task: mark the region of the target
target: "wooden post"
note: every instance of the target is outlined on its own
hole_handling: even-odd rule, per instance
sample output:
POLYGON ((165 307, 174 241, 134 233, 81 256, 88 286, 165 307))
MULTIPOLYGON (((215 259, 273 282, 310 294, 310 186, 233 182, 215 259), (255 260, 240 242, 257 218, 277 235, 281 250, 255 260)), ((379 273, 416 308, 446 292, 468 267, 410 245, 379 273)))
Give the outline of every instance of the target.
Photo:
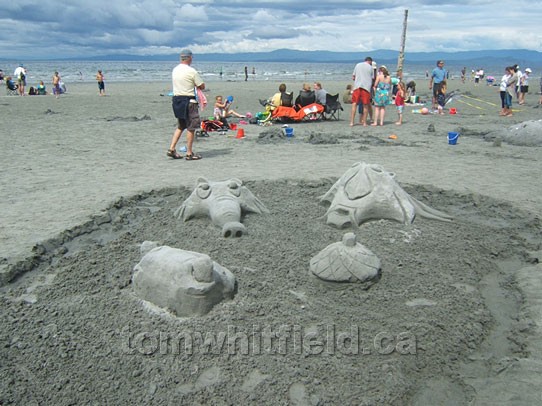
POLYGON ((405 10, 404 15, 403 29, 402 33, 400 49, 398 58, 397 69, 397 76, 401 81, 402 79, 402 75, 404 60, 404 54, 406 39, 407 24, 408 14, 408 10, 405 10))

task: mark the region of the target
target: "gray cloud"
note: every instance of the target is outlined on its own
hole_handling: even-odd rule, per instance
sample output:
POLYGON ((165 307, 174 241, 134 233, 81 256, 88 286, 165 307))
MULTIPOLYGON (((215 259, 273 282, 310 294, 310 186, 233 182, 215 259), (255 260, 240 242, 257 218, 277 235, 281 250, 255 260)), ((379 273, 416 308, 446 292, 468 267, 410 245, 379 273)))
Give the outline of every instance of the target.
MULTIPOLYGON (((95 0, 91 2, 75 0, 60 5, 57 1, 17 0, 0 7, 0 44, 3 58, 55 58, 111 54, 176 53, 181 47, 190 46, 198 53, 264 51, 282 48, 303 49, 326 49, 338 51, 364 51, 381 48, 398 49, 400 40, 405 3, 397 1, 320 1, 309 4, 287 0, 259 1, 234 0, 226 1, 201 0, 186 3, 178 0, 95 0)), ((538 27, 538 17, 542 11, 542 3, 514 1, 513 10, 503 15, 502 10, 510 10, 510 3, 502 1, 446 1, 437 3, 425 0, 409 2, 409 20, 406 51, 463 50, 517 48, 539 50, 542 43, 542 36, 538 27)))

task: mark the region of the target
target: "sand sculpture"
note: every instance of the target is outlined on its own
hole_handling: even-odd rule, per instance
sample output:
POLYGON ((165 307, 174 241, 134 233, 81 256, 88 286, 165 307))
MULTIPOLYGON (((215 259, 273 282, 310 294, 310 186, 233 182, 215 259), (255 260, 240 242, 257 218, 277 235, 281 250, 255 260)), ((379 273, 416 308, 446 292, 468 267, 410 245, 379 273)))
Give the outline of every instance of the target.
POLYGON ((182 317, 200 316, 206 314, 217 304, 226 299, 232 299, 236 291, 236 281, 234 275, 227 269, 212 261, 210 257, 204 254, 174 248, 167 246, 152 247, 158 244, 146 242, 142 246, 143 257, 135 267, 132 281, 136 295, 140 298, 182 317))
POLYGON ((311 259, 310 264, 310 270, 314 275, 323 280, 335 282, 357 282, 367 284, 367 288, 380 279, 381 271, 381 264, 379 258, 373 253, 361 244, 357 242, 357 236, 353 233, 346 233, 343 237, 342 241, 331 244, 311 259))
POLYGON ((450 221, 452 217, 442 212, 432 208, 412 197, 399 186, 395 179, 395 174, 387 171, 380 165, 358 162, 345 172, 341 177, 320 200, 323 204, 330 205, 324 217, 328 224, 340 228, 352 226, 358 226, 370 220, 388 219, 407 224, 411 224, 417 215, 427 218, 443 221, 450 221))
POLYGON ((199 178, 195 189, 185 202, 179 207, 175 213, 176 217, 181 218, 185 221, 197 216, 210 216, 212 223, 222 228, 222 235, 225 237, 240 237, 247 232, 241 221, 242 212, 267 213, 268 211, 264 204, 249 191, 243 184, 241 180, 234 178, 225 181, 215 182, 209 181, 204 178, 199 178))

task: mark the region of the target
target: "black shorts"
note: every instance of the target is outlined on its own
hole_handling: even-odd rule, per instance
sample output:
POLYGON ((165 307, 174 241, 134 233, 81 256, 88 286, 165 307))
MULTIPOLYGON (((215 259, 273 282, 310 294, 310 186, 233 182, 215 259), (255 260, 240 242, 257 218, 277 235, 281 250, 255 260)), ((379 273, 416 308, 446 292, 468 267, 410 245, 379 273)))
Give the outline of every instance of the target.
POLYGON ((188 119, 177 119, 177 128, 181 130, 186 129, 190 131, 194 131, 200 128, 201 124, 199 113, 199 107, 198 103, 189 103, 188 112, 188 119))
POLYGON ((530 86, 526 85, 528 86, 520 86, 520 92, 522 93, 526 93, 524 94, 528 93, 528 87, 530 86))

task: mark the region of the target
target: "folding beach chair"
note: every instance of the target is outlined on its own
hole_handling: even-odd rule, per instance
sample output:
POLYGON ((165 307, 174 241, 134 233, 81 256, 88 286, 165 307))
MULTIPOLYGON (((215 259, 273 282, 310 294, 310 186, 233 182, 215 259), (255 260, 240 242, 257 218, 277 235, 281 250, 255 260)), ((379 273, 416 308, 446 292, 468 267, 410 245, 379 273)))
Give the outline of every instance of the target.
POLYGON ((328 93, 326 95, 326 103, 324 107, 324 111, 323 118, 327 120, 334 119, 338 121, 339 119, 340 111, 343 110, 341 103, 338 100, 339 94, 332 95, 328 93))
POLYGON ((281 105, 285 107, 293 107, 293 94, 292 92, 286 93, 288 92, 283 92, 281 95, 281 105))
POLYGON ((300 91, 300 93, 296 99, 295 104, 295 106, 299 108, 307 106, 312 104, 316 102, 316 99, 314 91, 300 91))
POLYGON ((18 85, 17 85, 11 80, 6 80, 6 89, 7 95, 18 95, 18 85))

